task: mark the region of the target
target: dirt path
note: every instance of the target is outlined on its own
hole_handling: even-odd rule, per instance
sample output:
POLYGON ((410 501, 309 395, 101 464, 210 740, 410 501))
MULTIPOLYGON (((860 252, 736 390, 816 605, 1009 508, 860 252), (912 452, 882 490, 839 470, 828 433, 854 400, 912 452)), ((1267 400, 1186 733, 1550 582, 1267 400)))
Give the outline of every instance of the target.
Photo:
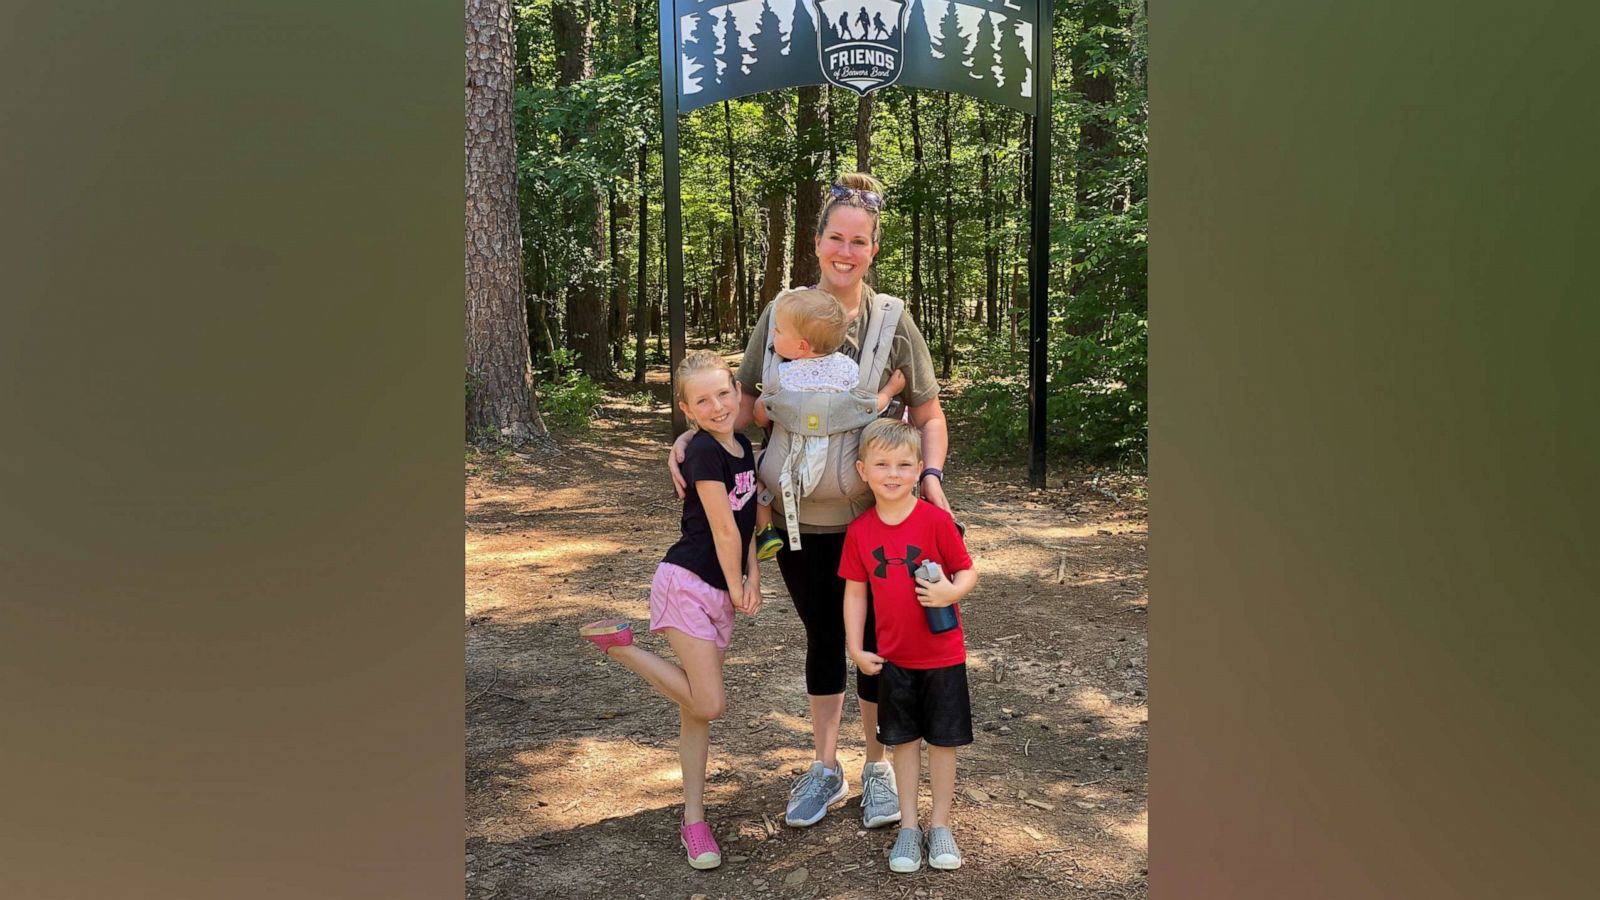
MULTIPOLYGON (((762 574, 768 601, 757 620, 740 617, 727 661, 728 712, 713 728, 707 814, 723 847, 725 865, 708 873, 689 869, 676 840, 679 792, 675 710, 629 671, 602 658, 576 636, 576 624, 607 615, 630 616, 642 643, 668 656, 665 640, 645 633, 648 583, 661 554, 676 536, 678 506, 661 464, 670 426, 665 407, 612 399, 588 436, 564 439, 561 454, 468 458, 466 483, 466 892, 468 898, 595 897, 685 898, 1146 897, 1146 512, 1137 481, 1107 486, 1076 477, 1043 491, 1029 491, 1022 472, 973 469, 953 454, 948 491, 980 569, 981 587, 964 605, 977 742, 960 753, 954 827, 966 859, 961 871, 892 875, 886 865, 894 828, 863 831, 859 817, 860 726, 851 689, 839 753, 851 783, 850 799, 808 830, 780 824, 788 786, 811 757, 803 682, 803 631, 771 562, 762 574)), ((663 373, 653 373, 653 393, 664 398, 663 373)))

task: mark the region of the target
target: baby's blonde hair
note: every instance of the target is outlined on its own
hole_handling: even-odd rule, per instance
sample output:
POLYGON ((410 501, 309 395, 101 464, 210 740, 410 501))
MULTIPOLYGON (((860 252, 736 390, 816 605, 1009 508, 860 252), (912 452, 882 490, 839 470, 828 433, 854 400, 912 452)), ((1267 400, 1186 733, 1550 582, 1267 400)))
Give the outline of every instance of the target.
POLYGON ((869 423, 863 430, 858 448, 858 460, 864 462, 870 450, 875 449, 890 451, 909 448, 918 460, 922 459, 922 440, 919 430, 911 425, 896 419, 879 418, 869 423))
POLYGON ((799 338, 804 339, 818 355, 827 355, 837 350, 845 342, 847 323, 844 309, 837 299, 827 292, 815 288, 796 290, 780 295, 773 314, 784 313, 799 338))
POLYGON ((677 368, 674 387, 675 400, 680 403, 686 402, 683 393, 688 380, 695 375, 705 371, 720 370, 726 372, 731 382, 733 378, 732 371, 725 359, 713 351, 702 349, 687 353, 677 368))

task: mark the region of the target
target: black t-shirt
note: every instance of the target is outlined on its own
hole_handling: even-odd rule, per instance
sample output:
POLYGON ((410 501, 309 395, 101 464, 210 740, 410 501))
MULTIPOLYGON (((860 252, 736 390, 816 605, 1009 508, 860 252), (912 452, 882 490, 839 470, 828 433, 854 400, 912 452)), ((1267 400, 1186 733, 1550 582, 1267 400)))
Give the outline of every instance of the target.
POLYGON ((732 457, 712 435, 701 430, 687 445, 681 471, 688 483, 681 521, 681 537, 667 552, 663 561, 680 566, 694 573, 709 585, 721 590, 728 590, 707 516, 696 487, 698 481, 719 481, 724 484, 740 535, 740 565, 742 574, 746 574, 747 552, 754 532, 756 512, 756 493, 755 456, 750 442, 742 433, 734 435, 743 452, 743 458, 732 457))

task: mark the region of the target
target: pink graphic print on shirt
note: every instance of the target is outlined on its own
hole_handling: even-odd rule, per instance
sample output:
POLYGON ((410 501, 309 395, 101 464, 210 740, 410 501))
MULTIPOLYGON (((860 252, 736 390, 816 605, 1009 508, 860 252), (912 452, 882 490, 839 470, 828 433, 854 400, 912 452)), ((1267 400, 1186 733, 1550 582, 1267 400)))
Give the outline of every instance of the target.
POLYGON ((736 473, 736 482, 734 490, 729 493, 729 501, 731 509, 736 512, 742 509, 756 493, 756 475, 753 470, 736 473))

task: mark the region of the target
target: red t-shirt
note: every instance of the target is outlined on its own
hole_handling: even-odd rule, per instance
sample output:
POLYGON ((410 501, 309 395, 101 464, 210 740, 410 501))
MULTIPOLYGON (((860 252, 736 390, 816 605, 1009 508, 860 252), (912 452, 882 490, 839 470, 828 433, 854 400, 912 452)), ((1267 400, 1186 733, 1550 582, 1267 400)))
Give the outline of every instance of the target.
POLYGON ((909 516, 897 526, 884 525, 874 506, 848 525, 838 574, 846 580, 869 583, 876 622, 877 654, 902 668, 927 669, 959 664, 965 661, 963 628, 957 608, 958 627, 940 634, 932 634, 916 594, 913 571, 921 561, 930 559, 940 564, 947 579, 973 565, 952 517, 939 507, 920 499, 909 516))

